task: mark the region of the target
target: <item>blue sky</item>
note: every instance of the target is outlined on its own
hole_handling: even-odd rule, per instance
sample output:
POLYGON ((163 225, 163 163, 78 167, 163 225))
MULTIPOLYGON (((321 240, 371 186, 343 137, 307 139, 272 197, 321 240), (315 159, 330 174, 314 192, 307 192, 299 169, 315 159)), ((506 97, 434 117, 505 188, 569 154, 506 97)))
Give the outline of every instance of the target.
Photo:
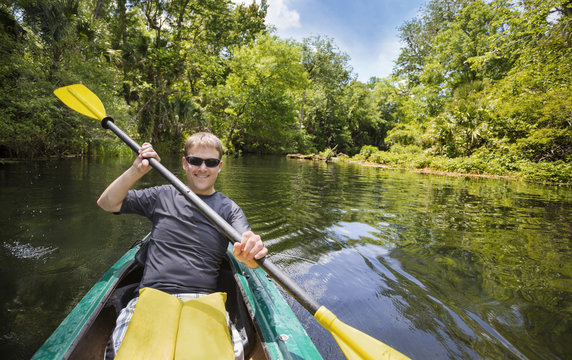
MULTIPOLYGON (((300 41, 304 38, 317 35, 327 36, 333 39, 340 51, 347 53, 351 58, 350 63, 361 82, 367 82, 371 76, 384 77, 391 73, 394 62, 399 54, 400 42, 397 28, 417 15, 419 9, 426 4, 428 0, 267 0, 269 8, 266 20, 267 24, 275 26, 278 34, 281 38, 292 38, 300 41)), ((253 0, 232 0, 236 2, 251 3, 253 0)))

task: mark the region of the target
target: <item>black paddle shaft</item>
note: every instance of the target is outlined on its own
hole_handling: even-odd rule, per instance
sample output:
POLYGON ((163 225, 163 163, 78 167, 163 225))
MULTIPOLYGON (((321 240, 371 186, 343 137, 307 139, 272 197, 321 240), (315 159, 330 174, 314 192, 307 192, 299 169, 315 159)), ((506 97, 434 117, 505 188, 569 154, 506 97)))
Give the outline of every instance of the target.
MULTIPOLYGON (((242 236, 216 212, 211 208, 191 190, 178 178, 171 173, 167 168, 154 158, 147 159, 152 167, 156 170, 178 190, 192 203, 198 208, 200 212, 216 226, 234 243, 241 242, 242 236)), ((259 266, 263 269, 279 284, 286 290, 302 305, 313 315, 317 312, 320 306, 307 292, 297 285, 294 281, 272 262, 265 257, 256 261, 259 266)), ((112 131, 134 151, 139 152, 140 146, 126 134, 114 124, 113 119, 109 117, 105 117, 102 121, 103 127, 112 131)))

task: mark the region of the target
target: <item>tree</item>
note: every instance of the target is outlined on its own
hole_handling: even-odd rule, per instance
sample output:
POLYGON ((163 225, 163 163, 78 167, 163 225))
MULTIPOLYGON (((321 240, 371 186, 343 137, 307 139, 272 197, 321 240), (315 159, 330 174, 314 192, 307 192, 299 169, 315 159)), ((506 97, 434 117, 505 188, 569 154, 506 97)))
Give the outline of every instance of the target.
POLYGON ((346 97, 346 88, 352 79, 348 55, 339 51, 331 39, 323 38, 317 37, 304 39, 302 46, 303 57, 302 62, 309 76, 310 82, 304 93, 300 107, 303 117, 300 121, 303 128, 311 137, 318 149, 332 148, 337 145, 339 151, 348 152, 352 147, 352 139, 347 116, 348 110, 348 105, 346 97))
POLYGON ((353 81, 350 85, 346 87, 346 97, 348 112, 347 110, 348 125, 352 138, 351 147, 347 146, 347 151, 351 154, 357 154, 363 145, 372 145, 381 148, 385 146, 384 141, 390 122, 380 115, 374 94, 366 85, 358 81, 353 81))
POLYGON ((466 0, 433 0, 421 11, 419 16, 407 22, 399 28, 400 33, 400 37, 405 46, 401 48, 401 51, 396 62, 395 75, 406 78, 410 86, 418 86, 421 82, 420 76, 424 71, 428 63, 434 57, 436 41, 437 36, 447 29, 461 7, 469 1, 466 0))
POLYGON ((455 90, 453 97, 454 100, 447 103, 443 112, 431 120, 427 134, 431 141, 434 152, 441 155, 446 155, 449 157, 466 156, 470 156, 473 151, 483 146, 487 145, 490 138, 490 127, 494 116, 487 100, 482 91, 483 91, 486 84, 484 82, 476 81, 471 83, 460 86, 455 90))
POLYGON ((565 30, 571 27, 572 1, 530 1, 522 8, 516 7, 511 10, 510 15, 506 20, 506 30, 499 42, 503 52, 514 51, 516 60, 508 75, 488 91, 497 112, 504 121, 496 125, 498 138, 503 138, 505 143, 517 153, 532 161, 554 161, 559 160, 570 161, 572 152, 572 101, 572 53, 570 32, 565 30), (512 46, 516 42, 521 46, 512 46))
POLYGON ((229 63, 230 73, 224 85, 220 85, 217 90, 217 99, 212 103, 211 123, 216 132, 222 135, 225 145, 229 151, 262 152, 282 152, 288 147, 296 129, 296 108, 295 99, 308 82, 301 61, 302 56, 298 47, 268 34, 260 34, 257 39, 244 46, 232 50, 233 56, 229 63))
MULTIPOLYGON (((266 11, 266 5, 234 6, 227 0, 178 0, 174 1, 155 0, 132 2, 133 13, 142 15, 143 29, 126 36, 135 40, 136 47, 124 41, 116 41, 120 46, 118 50, 123 51, 122 44, 128 44, 125 49, 136 62, 128 61, 130 68, 125 72, 125 98, 137 101, 138 110, 135 115, 139 123, 139 132, 143 137, 163 146, 168 150, 178 150, 181 139, 191 132, 201 129, 205 129, 208 125, 205 112, 208 104, 207 94, 219 84, 223 83, 229 72, 228 63, 232 57, 231 48, 251 40, 257 32, 265 30, 263 21, 266 11)), ((117 26, 119 38, 125 38, 127 29, 121 22, 117 26)), ((118 12, 123 13, 122 3, 118 3, 118 12)), ((124 20, 130 20, 127 12, 124 20)))
POLYGON ((404 81, 407 90, 400 101, 403 124, 390 131, 388 136, 391 143, 413 141, 415 137, 403 136, 412 129, 423 131, 423 146, 431 148, 437 153, 452 157, 469 155, 481 147, 502 155, 509 151, 519 157, 525 156, 529 160, 569 160, 572 136, 570 128, 571 68, 570 32, 565 30, 570 28, 571 1, 567 0, 555 0, 547 1, 533 0, 516 3, 504 0, 491 1, 433 0, 419 16, 401 27, 401 35, 405 45, 397 62, 396 73, 404 81))
POLYGON ((93 139, 99 137, 103 131, 97 122, 88 121, 77 115, 69 113, 52 94, 53 90, 65 84, 81 81, 100 94, 107 104, 118 104, 116 114, 118 119, 124 119, 125 113, 114 93, 115 72, 102 54, 103 44, 101 40, 107 35, 99 26, 98 22, 91 19, 91 13, 76 0, 33 2, 16 1, 1 4, 4 21, 9 27, 2 26, 0 43, 2 55, 0 62, 0 89, 3 95, 0 101, 0 156, 34 157, 84 153, 88 152, 93 139), (105 92, 99 91, 107 87, 105 92))

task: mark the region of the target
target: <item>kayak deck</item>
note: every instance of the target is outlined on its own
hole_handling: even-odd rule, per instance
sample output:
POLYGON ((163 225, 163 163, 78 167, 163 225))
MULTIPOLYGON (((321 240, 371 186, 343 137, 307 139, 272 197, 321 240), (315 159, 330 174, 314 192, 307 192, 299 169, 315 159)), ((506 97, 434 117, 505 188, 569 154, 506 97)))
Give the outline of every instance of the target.
MULTIPOLYGON (((262 269, 250 269, 233 258, 229 248, 228 261, 223 264, 219 289, 228 293, 226 306, 231 319, 249 340, 245 347, 246 359, 323 359, 280 292, 262 269)), ((131 249, 110 268, 75 307, 31 359, 103 359, 104 350, 115 323, 117 313, 136 287, 141 277, 142 268, 133 260, 140 244, 131 249)))

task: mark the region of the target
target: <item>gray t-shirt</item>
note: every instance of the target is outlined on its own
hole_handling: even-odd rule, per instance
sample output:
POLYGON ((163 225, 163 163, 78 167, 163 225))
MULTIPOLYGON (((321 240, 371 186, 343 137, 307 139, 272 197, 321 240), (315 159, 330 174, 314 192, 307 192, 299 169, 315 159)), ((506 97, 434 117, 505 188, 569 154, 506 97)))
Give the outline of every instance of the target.
MULTIPOLYGON (((120 214, 138 214, 149 218, 153 224, 145 267, 140 287, 150 287, 170 293, 203 292, 215 292, 220 264, 226 252, 229 241, 208 219, 203 216, 193 204, 171 185, 166 185, 139 190, 130 190, 123 202, 120 214)), ((239 206, 223 194, 216 192, 212 195, 199 197, 240 233, 250 230, 246 217, 239 206)))

